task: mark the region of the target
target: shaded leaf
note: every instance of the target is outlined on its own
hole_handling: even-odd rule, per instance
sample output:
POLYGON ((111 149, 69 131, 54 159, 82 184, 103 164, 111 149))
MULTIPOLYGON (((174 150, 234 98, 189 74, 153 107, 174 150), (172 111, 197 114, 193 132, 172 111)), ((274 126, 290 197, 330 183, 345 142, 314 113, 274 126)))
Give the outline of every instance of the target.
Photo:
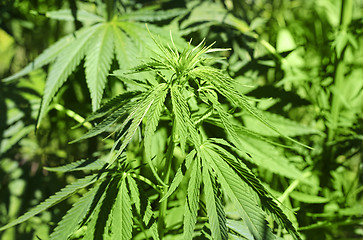
POLYGON ((64 200, 73 194, 77 191, 83 188, 88 186, 97 181, 98 177, 99 178, 97 174, 94 174, 78 180, 68 185, 64 188, 55 194, 50 197, 46 200, 30 210, 26 213, 15 220, 11 222, 0 228, 0 231, 7 229, 23 222, 45 210, 51 207, 64 200))
POLYGON ((226 222, 226 217, 219 196, 217 196, 217 190, 213 180, 210 178, 212 178, 208 164, 206 161, 203 161, 203 166, 202 170, 204 189, 206 202, 206 206, 210 227, 212 234, 213 239, 220 240, 228 239, 228 236, 226 222))
POLYGON ((198 158, 193 161, 192 165, 190 178, 187 191, 187 196, 185 206, 184 219, 183 232, 183 239, 188 240, 193 238, 194 231, 197 220, 199 204, 200 187, 202 175, 200 163, 200 159, 198 158))
POLYGON ((72 207, 62 219, 54 230, 50 237, 51 240, 66 239, 77 229, 82 220, 86 214, 95 196, 101 185, 98 185, 90 190, 75 203, 74 203, 72 207))

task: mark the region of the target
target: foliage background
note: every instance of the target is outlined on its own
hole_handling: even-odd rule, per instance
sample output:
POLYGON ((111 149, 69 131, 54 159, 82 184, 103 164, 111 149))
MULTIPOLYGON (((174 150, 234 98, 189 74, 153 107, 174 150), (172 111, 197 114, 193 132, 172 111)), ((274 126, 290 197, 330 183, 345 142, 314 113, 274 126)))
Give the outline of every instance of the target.
MULTIPOLYGON (((363 57, 363 28, 362 13, 363 4, 360 0, 353 1, 351 20, 347 26, 341 25, 341 0, 304 1, 275 0, 239 1, 122 1, 123 8, 129 11, 150 7, 163 10, 177 8, 189 9, 190 13, 166 20, 157 21, 153 23, 180 32, 186 40, 193 38, 193 43, 206 39, 207 43, 217 42, 213 47, 233 49, 217 65, 243 84, 240 90, 252 99, 258 98, 256 106, 265 111, 270 120, 284 133, 315 149, 311 150, 300 148, 291 150, 278 147, 271 149, 267 153, 275 152, 273 157, 264 155, 265 148, 271 148, 258 141, 254 145, 251 139, 245 143, 251 151, 261 150, 260 157, 264 164, 248 164, 285 207, 295 210, 296 214, 286 211, 306 239, 358 239, 363 237, 362 167, 363 57), (275 172, 272 157, 288 159, 308 180, 304 183, 275 172)), ((78 178, 80 174, 55 174, 44 170, 43 166, 57 166, 97 154, 102 155, 109 142, 94 138, 75 144, 67 144, 78 138, 87 130, 82 128, 70 129, 78 123, 77 116, 87 117, 92 111, 90 95, 84 77, 83 61, 76 69, 51 103, 50 110, 35 135, 34 129, 49 66, 36 70, 18 81, 0 82, 0 182, 0 225, 6 224, 67 184, 78 178)), ((47 18, 44 13, 63 8, 75 8, 98 12, 99 1, 2 1, 0 8, 0 78, 5 78, 19 71, 59 38, 81 27, 82 23, 72 21, 64 22, 47 18)), ((69 207, 80 198, 78 193, 62 203, 18 226, 1 233, 1 239, 46 239, 69 207)), ((252 119, 243 116, 245 126, 284 144, 289 144, 252 119)), ((114 76, 109 76, 103 97, 107 99, 123 91, 123 86, 114 76)), ((112 71, 119 68, 117 62, 112 62, 112 71)), ((175 208, 175 215, 183 210, 175 208)))

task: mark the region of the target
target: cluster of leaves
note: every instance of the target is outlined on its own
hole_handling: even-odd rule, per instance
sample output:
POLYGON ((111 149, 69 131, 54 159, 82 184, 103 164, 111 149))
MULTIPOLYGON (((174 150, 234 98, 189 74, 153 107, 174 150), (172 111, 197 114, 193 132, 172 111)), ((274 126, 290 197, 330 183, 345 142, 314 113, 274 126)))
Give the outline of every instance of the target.
MULTIPOLYGON (((56 124, 59 137, 58 149, 71 138, 64 136, 65 132, 75 132, 68 164, 58 167, 46 167, 45 170, 78 177, 60 191, 15 220, 0 219, 5 225, 0 230, 5 230, 23 222, 67 199, 73 205, 59 222, 50 235, 50 239, 272 239, 278 237, 301 239, 295 227, 308 239, 360 237, 358 226, 362 219, 359 160, 362 136, 362 84, 356 81, 361 72, 359 56, 362 41, 359 18, 361 13, 352 11, 354 1, 343 1, 340 8, 329 1, 307 1, 304 7, 283 0, 272 3, 262 0, 249 3, 238 1, 185 1, 180 8, 168 8, 167 4, 143 6, 135 1, 126 1, 119 5, 114 1, 80 6, 70 5, 71 9, 46 12, 45 17, 74 23, 76 31, 60 39, 22 70, 1 82, 5 109, 16 108, 1 120, 1 155, 6 164, 21 138, 22 155, 26 140, 40 145, 43 129, 56 124), (47 76, 31 76, 31 81, 45 81, 43 99, 39 101, 39 91, 29 84, 24 88, 14 80, 51 63, 47 76), (191 36, 201 42, 197 47, 187 43, 178 34, 189 40, 191 36), (89 129, 83 136, 81 129, 69 130, 72 123, 89 129), (94 157, 72 162, 91 155, 76 152, 86 147, 94 157), (207 47, 204 39, 215 40, 218 48, 207 47), (230 58, 207 57, 220 53, 230 58), (321 21, 317 24, 311 17, 314 13, 321 21), (101 100, 116 95, 101 106, 101 100), (165 28, 160 27, 171 19, 171 23, 165 28), (98 7, 85 12, 86 6, 98 7), (37 140, 32 132, 36 124, 37 140), (351 227, 344 232, 340 226, 351 227), (88 176, 79 177, 82 171, 88 176), (291 209, 298 209, 296 216, 291 209), (169 36, 170 27, 174 33, 169 36)), ((31 154, 30 159, 48 154, 43 142, 36 155, 31 154)), ((21 193, 11 190, 16 184, 9 184, 10 196, 18 199, 21 193)), ((14 167, 0 170, 15 179, 14 167)), ((56 156, 60 159, 66 155, 59 151, 56 156)))

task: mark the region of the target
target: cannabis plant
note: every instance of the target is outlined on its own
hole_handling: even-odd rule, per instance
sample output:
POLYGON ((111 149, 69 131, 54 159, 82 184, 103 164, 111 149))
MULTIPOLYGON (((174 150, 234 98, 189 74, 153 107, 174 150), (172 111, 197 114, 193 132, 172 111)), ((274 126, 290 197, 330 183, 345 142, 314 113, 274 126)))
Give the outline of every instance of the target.
MULTIPOLYGON (((111 99, 87 118, 86 121, 95 123, 93 128, 73 143, 99 135, 113 137, 114 143, 108 155, 94 159, 81 160, 63 166, 46 169, 50 171, 62 172, 85 171, 88 175, 70 184, 14 221, 4 226, 0 230, 4 230, 22 222, 64 200, 81 189, 89 189, 73 206, 58 224, 49 239, 131 239, 131 237, 161 239, 170 234, 180 239, 191 239, 196 236, 210 236, 214 239, 223 239, 245 237, 252 239, 275 239, 274 235, 266 221, 266 213, 270 216, 296 239, 300 239, 298 233, 277 202, 238 155, 243 151, 241 140, 244 136, 251 138, 265 139, 257 133, 245 128, 237 118, 232 115, 228 105, 249 114, 262 123, 280 134, 250 102, 243 94, 236 90, 239 83, 218 69, 208 65, 215 60, 206 57, 207 53, 227 50, 225 49, 214 49, 202 42, 194 48, 190 42, 183 50, 179 51, 172 38, 170 44, 166 46, 159 40, 150 35, 158 48, 150 59, 128 71, 120 70, 113 74, 128 84, 129 90, 111 99), (182 206, 183 214, 171 226, 169 221, 176 204, 182 206), (211 133, 208 129, 216 129, 216 133, 211 133), (227 206, 234 214, 225 210, 227 206), (247 231, 240 231, 246 225, 247 231), (149 75, 141 75, 146 71, 149 75)), ((252 157, 253 153, 245 153, 252 157)))

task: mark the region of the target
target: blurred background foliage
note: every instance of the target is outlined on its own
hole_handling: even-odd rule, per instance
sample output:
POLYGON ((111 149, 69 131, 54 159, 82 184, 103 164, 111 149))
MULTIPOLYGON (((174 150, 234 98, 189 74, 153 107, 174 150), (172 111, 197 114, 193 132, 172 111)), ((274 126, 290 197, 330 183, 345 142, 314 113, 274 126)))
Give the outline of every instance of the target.
MULTIPOLYGON (((307 180, 290 179, 271 170, 274 166, 249 164, 284 207, 296 210, 296 215, 287 209, 287 213, 305 239, 363 239, 362 156, 363 122, 363 2, 359 0, 352 1, 328 0, 266 0, 244 1, 237 0, 213 1, 163 1, 126 0, 116 1, 120 14, 144 8, 163 10, 177 8, 188 9, 186 13, 168 21, 164 20, 153 23, 180 33, 187 41, 200 42, 204 37, 208 43, 216 42, 214 47, 233 49, 216 64, 241 82, 241 89, 255 104, 270 116, 269 120, 290 136, 310 146, 314 149, 288 149, 270 145, 268 154, 261 152, 260 160, 268 163, 273 152, 276 158, 283 158, 294 164, 307 180)), ((102 154, 110 143, 94 139, 75 144, 67 144, 82 135, 86 129, 70 129, 91 112, 90 99, 86 84, 82 63, 73 73, 57 95, 46 118, 35 133, 35 125, 47 74, 47 67, 35 70, 29 75, 18 80, 0 83, 0 225, 4 225, 79 176, 70 174, 66 175, 50 173, 43 169, 44 166, 56 166, 76 160, 102 154)), ((101 1, 45 0, 16 1, 5 0, 0 3, 0 79, 4 78, 17 72, 62 36, 83 26, 77 21, 63 22, 50 19, 45 16, 46 12, 63 8, 82 9, 96 13, 101 11, 101 1)), ((1 240, 22 239, 48 239, 49 234, 65 212, 80 196, 76 195, 63 203, 21 225, 0 233, 1 240)), ((234 112, 234 116, 240 116, 246 127, 282 143, 287 143, 241 112, 234 112)), ((124 89, 124 85, 110 75, 103 98, 110 98, 124 89)), ((245 139, 246 147, 257 149, 264 143, 255 139, 245 139)), ((175 207, 174 212, 178 215, 184 209, 175 207)), ((118 69, 117 63, 113 63, 111 71, 118 69)), ((165 133, 159 132, 160 137, 165 137, 165 133)), ((170 226, 177 219, 170 219, 170 226)))

